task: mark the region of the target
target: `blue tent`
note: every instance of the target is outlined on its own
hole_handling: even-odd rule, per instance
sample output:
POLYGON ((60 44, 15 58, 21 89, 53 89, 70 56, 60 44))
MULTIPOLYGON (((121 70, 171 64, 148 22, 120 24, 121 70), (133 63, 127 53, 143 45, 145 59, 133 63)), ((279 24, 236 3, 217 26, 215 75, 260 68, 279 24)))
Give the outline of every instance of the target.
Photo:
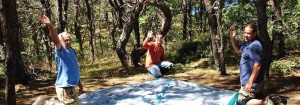
POLYGON ((192 105, 235 105, 237 97, 237 92, 229 90, 205 86, 193 83, 179 80, 171 79, 159 78, 161 79, 157 79, 143 83, 124 86, 118 86, 107 89, 103 89, 88 93, 85 93, 79 96, 80 99, 83 105, 185 105, 183 104, 192 105))

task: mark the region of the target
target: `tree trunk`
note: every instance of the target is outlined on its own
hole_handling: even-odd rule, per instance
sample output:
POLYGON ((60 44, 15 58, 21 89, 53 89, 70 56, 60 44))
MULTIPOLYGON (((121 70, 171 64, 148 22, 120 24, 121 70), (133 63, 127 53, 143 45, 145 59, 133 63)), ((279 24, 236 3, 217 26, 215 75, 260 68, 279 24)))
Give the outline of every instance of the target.
POLYGON ((130 35, 130 34, 132 31, 134 26, 133 25, 135 24, 133 24, 132 15, 128 21, 128 23, 126 23, 124 29, 123 27, 122 34, 121 33, 120 38, 117 43, 116 48, 116 52, 120 61, 121 61, 122 66, 126 68, 129 66, 128 63, 128 55, 126 51, 126 45, 129 39, 130 35))
POLYGON ((67 17, 68 15, 68 11, 67 13, 68 9, 68 2, 69 4, 68 0, 64 0, 64 20, 63 18, 64 22, 64 30, 62 31, 66 31, 67 29, 68 24, 67 26, 68 21, 67 23, 68 19, 67 17))
POLYGON ((127 22, 124 27, 122 31, 122 35, 121 33, 120 38, 117 43, 116 48, 116 52, 121 62, 123 67, 127 68, 129 66, 128 62, 129 58, 128 55, 126 51, 126 45, 128 42, 130 35, 130 34, 133 30, 135 26, 133 25, 137 25, 134 23, 137 21, 138 17, 135 17, 139 15, 139 12, 140 11, 134 11, 134 10, 128 15, 131 17, 128 17, 127 22), (137 13, 138 15, 136 15, 137 13))
POLYGON ((266 9, 267 3, 266 5, 267 0, 256 0, 255 3, 257 11, 258 25, 258 34, 262 40, 263 48, 264 52, 263 54, 264 58, 263 61, 262 68, 265 72, 265 79, 269 79, 269 73, 270 65, 272 61, 272 49, 273 49, 271 45, 271 41, 267 30, 267 18, 266 9))
POLYGON ((124 4, 123 0, 120 0, 116 1, 118 0, 111 1, 113 0, 109 0, 109 3, 114 9, 118 14, 118 20, 117 18, 119 29, 122 29, 123 27, 123 18, 122 20, 124 9, 125 11, 124 4))
POLYGON ((200 26, 199 24, 200 28, 200 33, 203 33, 203 12, 204 8, 203 4, 203 0, 199 0, 201 1, 198 3, 200 3, 199 14, 200 26))
MULTIPOLYGON (((49 36, 49 32, 50 33, 47 27, 43 27, 43 29, 44 33, 42 37, 46 50, 47 62, 50 68, 51 71, 52 69, 52 57, 53 59, 52 51, 52 47, 50 45, 51 42, 49 41, 51 40, 49 36)), ((46 10, 46 16, 50 18, 48 19, 51 19, 51 12, 50 5, 50 1, 46 0, 41 0, 41 2, 43 6, 46 10)))
POLYGON ((206 33, 207 31, 207 26, 208 16, 208 12, 206 10, 204 13, 205 17, 204 15, 204 20, 203 33, 206 33))
POLYGON ((80 0, 76 0, 76 6, 77 4, 75 12, 75 18, 74 25, 75 33, 77 41, 79 44, 81 57, 83 57, 83 42, 81 36, 82 36, 80 31, 81 29, 80 13, 81 11, 80 0))
POLYGON ((142 3, 137 3, 136 8, 134 14, 134 18, 132 19, 133 23, 133 28, 135 33, 134 34, 134 47, 131 53, 131 60, 132 64, 134 67, 138 67, 142 65, 139 65, 139 63, 140 57, 144 55, 145 54, 147 50, 141 47, 140 40, 139 25, 139 20, 138 22, 139 16, 139 15, 143 7, 142 3))
POLYGON ((0 63, 4 63, 5 59, 5 52, 4 39, 3 41, 4 38, 2 30, 3 18, 2 20, 3 17, 1 12, 0 15, 0 45, 2 48, 1 56, 0 61, 0 63))
POLYGON ((110 33, 111 38, 112 42, 113 49, 116 50, 116 45, 117 41, 115 39, 115 35, 117 26, 116 22, 115 24, 116 17, 115 13, 116 14, 113 10, 112 13, 112 19, 113 17, 112 22, 112 27, 113 25, 112 31, 109 26, 108 14, 106 11, 105 18, 105 19, 107 23, 107 28, 110 33))
POLYGON ((59 26, 58 33, 64 32, 66 25, 66 23, 64 19, 63 18, 64 11, 63 10, 63 1, 62 0, 58 0, 58 12, 59 26))
MULTIPOLYGON (((275 46, 277 45, 278 46, 277 48, 278 58, 281 58, 285 56, 285 42, 284 44, 285 37, 283 33, 283 29, 282 29, 278 32, 274 32, 273 37, 274 38, 276 39, 273 39, 273 42, 278 42, 271 45, 275 46)), ((281 5, 280 5, 282 1, 280 0, 273 0, 273 4, 274 2, 273 6, 275 7, 275 21, 274 26, 275 24, 278 28, 279 26, 283 27, 283 23, 281 19, 279 18, 282 16, 281 9, 281 5)))
POLYGON ((188 21, 187 20, 188 12, 187 7, 188 3, 187 2, 189 1, 185 0, 181 0, 181 5, 182 3, 181 7, 182 13, 183 14, 182 19, 182 39, 184 39, 182 40, 187 39, 187 27, 188 21))
POLYGON ((187 33, 189 37, 189 39, 192 39, 192 13, 191 15, 192 11, 192 7, 191 0, 188 0, 188 6, 187 10, 188 20, 188 29, 187 33))
POLYGON ((222 20, 222 10, 224 5, 222 4, 224 4, 224 0, 218 0, 219 7, 217 13, 217 18, 218 30, 220 39, 218 43, 217 41, 218 45, 218 51, 220 58, 219 60, 220 64, 218 68, 220 68, 219 71, 222 75, 226 75, 227 74, 226 72, 224 58, 224 42, 223 35, 222 20))
POLYGON ((24 66, 22 60, 20 48, 20 42, 18 17, 16 7, 16 0, 2 0, 2 5, 3 9, 2 13, 3 19, 3 27, 2 29, 4 38, 5 48, 6 53, 5 56, 5 73, 6 77, 5 96, 5 103, 3 104, 12 105, 16 105, 15 85, 17 71, 21 71, 22 69, 24 72, 24 66))
POLYGON ((158 10, 158 12, 160 16, 159 17, 161 18, 159 18, 161 22, 162 23, 161 28, 160 34, 164 36, 167 34, 171 27, 172 18, 172 14, 170 9, 164 2, 164 0, 161 0, 157 3, 151 4, 154 5, 158 10))
MULTIPOLYGON (((223 60, 221 60, 223 56, 223 59, 224 59, 223 55, 220 54, 223 52, 219 50, 223 50, 220 45, 221 41, 220 35, 219 37, 218 34, 218 21, 216 15, 213 15, 216 13, 213 8, 213 3, 216 1, 206 0, 205 1, 206 9, 208 13, 208 23, 210 28, 211 38, 212 56, 213 54, 215 64, 218 72, 220 73, 218 74, 224 75, 226 74, 225 67, 225 66, 222 67, 223 64, 224 66, 224 62, 222 62, 223 60)), ((220 7, 219 8, 220 10, 220 7)))
POLYGON ((94 24, 94 19, 92 14, 92 10, 90 9, 92 9, 90 5, 89 0, 85 0, 87 8, 87 15, 89 22, 89 28, 88 26, 89 32, 89 44, 90 48, 91 56, 92 63, 94 63, 95 59, 94 52, 94 48, 93 39, 94 35, 93 30, 94 32, 94 27, 93 22, 94 24))
MULTIPOLYGON (((98 36, 99 40, 99 42, 101 53, 100 51, 101 57, 104 53, 104 51, 102 41, 101 32, 99 32, 99 38, 98 36)), ((101 29, 101 27, 98 28, 101 29)))

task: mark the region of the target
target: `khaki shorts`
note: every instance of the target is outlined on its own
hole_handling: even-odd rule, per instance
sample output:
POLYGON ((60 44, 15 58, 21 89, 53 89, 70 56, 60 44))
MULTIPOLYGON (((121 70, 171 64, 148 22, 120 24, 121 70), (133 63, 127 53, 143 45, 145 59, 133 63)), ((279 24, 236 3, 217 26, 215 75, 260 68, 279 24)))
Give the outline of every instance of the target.
POLYGON ((77 93, 75 89, 75 87, 56 87, 56 90, 57 96, 60 102, 61 102, 65 105, 81 105, 80 101, 78 97, 77 93))
POLYGON ((240 90, 239 91, 238 99, 238 103, 242 104, 246 104, 249 100, 254 99, 262 99, 264 96, 264 85, 265 85, 263 82, 261 83, 254 88, 251 89, 251 92, 247 92, 245 89, 245 85, 242 85, 240 90))

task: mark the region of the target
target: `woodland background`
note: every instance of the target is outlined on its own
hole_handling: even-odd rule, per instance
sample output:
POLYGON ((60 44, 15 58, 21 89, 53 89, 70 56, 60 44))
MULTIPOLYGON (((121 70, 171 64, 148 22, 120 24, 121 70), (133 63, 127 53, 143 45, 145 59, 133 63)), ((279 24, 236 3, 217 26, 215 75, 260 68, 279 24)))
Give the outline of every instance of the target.
POLYGON ((187 69, 204 68, 212 68, 216 73, 215 75, 225 76, 230 74, 226 68, 231 67, 238 67, 240 56, 235 54, 229 39, 229 27, 235 25, 238 29, 238 38, 241 44, 244 26, 250 23, 254 23, 258 25, 259 35, 263 42, 264 54, 264 62, 262 66, 268 74, 264 77, 269 78, 271 74, 280 77, 284 77, 291 74, 300 72, 299 60, 300 40, 300 0, 2 0, 0 7, 1 11, 0 20, 0 48, 2 49, 0 57, 0 69, 1 101, 6 104, 13 105, 17 103, 16 89, 16 85, 20 84, 26 86, 32 81, 39 80, 55 81, 56 69, 53 57, 54 46, 49 36, 48 28, 38 22, 38 16, 45 15, 49 17, 59 33, 66 31, 70 33, 72 38, 72 48, 76 51, 80 65, 82 77, 87 78, 102 79, 107 77, 103 74, 93 77, 91 74, 105 70, 108 76, 113 70, 121 68, 125 70, 139 69, 143 67, 146 50, 141 47, 141 43, 146 36, 147 31, 151 30, 165 36, 165 40, 163 44, 167 54, 167 60, 175 63, 175 73, 181 72, 187 69), (196 62, 201 62, 191 67, 187 65, 196 62))

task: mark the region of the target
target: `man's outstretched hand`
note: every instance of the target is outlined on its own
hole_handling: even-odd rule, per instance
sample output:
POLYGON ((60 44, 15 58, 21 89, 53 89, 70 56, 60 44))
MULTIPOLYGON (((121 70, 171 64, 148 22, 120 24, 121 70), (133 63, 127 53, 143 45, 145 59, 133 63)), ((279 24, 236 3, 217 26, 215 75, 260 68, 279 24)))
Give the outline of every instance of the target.
POLYGON ((47 16, 43 15, 44 16, 39 17, 39 21, 43 24, 50 24, 51 23, 49 18, 47 16))
POLYGON ((230 30, 230 38, 235 38, 236 34, 236 30, 237 31, 235 26, 231 26, 229 32, 230 30))
POLYGON ((148 31, 147 38, 152 38, 153 36, 153 32, 152 31, 148 31))

